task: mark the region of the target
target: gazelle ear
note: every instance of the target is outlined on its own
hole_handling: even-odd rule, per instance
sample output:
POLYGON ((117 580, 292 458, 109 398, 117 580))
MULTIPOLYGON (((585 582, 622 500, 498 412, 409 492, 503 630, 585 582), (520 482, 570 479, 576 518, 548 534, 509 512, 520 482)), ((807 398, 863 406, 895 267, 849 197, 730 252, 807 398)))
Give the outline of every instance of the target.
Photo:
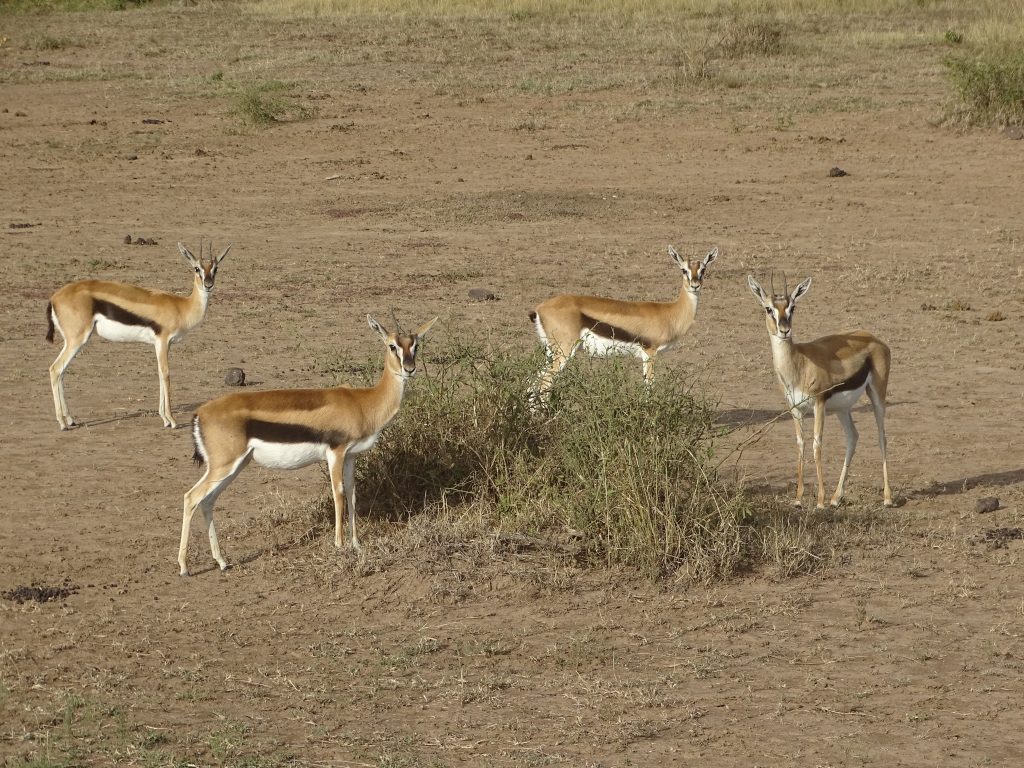
POLYGON ((423 337, 437 321, 439 317, 436 317, 421 325, 413 331, 413 334, 418 337, 423 337))
POLYGON ((184 244, 178 241, 177 246, 182 256, 192 265, 196 264, 198 260, 184 244))
POLYGON ((668 250, 669 254, 681 269, 686 268, 687 264, 686 262, 680 255, 673 246, 669 245, 668 250))
POLYGON ((809 289, 811 285, 812 279, 808 277, 796 287, 790 297, 790 302, 794 303, 800 299, 809 289))
POLYGON ((759 283, 754 279, 752 275, 748 275, 747 282, 748 286, 757 299, 764 305, 768 303, 768 299, 759 283))
POLYGON ((234 243, 229 243, 227 247, 221 252, 221 254, 214 259, 214 264, 219 264, 226 256, 231 249, 234 243))
POLYGON ((702 263, 705 268, 717 258, 719 254, 719 250, 717 246, 716 246, 706 255, 702 263))
POLYGON ((386 342, 391 334, 371 316, 368 313, 367 319, 370 328, 375 330, 386 342))

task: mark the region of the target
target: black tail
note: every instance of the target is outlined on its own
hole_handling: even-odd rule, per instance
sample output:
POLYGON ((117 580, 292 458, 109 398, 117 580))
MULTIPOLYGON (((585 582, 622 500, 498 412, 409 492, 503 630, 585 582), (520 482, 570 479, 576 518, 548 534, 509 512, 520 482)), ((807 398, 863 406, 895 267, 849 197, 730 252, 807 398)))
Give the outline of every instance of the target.
POLYGON ((48 326, 48 330, 46 336, 46 340, 52 344, 54 340, 55 327, 53 319, 52 307, 52 303, 48 302, 46 310, 46 315, 48 326))
POLYGON ((531 322, 536 322, 537 314, 535 311, 530 311, 528 316, 531 322))
POLYGON ((194 451, 192 460, 195 465, 201 465, 206 461, 200 449, 198 415, 194 416, 192 421, 193 427, 192 431, 194 447, 194 451))

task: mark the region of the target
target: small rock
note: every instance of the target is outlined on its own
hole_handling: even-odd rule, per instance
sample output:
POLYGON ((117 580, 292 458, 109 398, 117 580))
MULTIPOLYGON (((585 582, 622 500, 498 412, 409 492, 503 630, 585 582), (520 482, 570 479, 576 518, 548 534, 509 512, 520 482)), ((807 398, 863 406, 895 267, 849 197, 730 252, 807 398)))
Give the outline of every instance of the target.
POLYGON ((129 154, 125 156, 125 159, 129 161, 133 161, 138 159, 138 156, 135 154, 129 154))
POLYGON ((976 502, 975 511, 976 513, 981 514, 993 512, 1000 508, 1000 500, 996 497, 983 497, 976 502))
POLYGON ((1005 137, 1012 140, 1020 140, 1024 139, 1024 129, 1019 126, 1006 126, 1002 132, 1005 137))
POLYGON ((476 301, 496 301, 498 297, 494 292, 487 289, 479 288, 472 288, 467 292, 470 298, 476 301))
POLYGON ((531 152, 529 155, 528 153, 525 157, 526 160, 533 160, 534 158, 531 152))
POLYGON ((137 245, 147 245, 148 243, 146 239, 141 237, 134 239, 134 244, 137 245))
POLYGON ((837 166, 833 166, 829 171, 827 176, 831 178, 844 177, 849 175, 846 171, 837 166))
POLYGON ((237 367, 234 367, 227 369, 224 379, 224 383, 228 386, 245 386, 245 380, 246 376, 243 369, 237 367))
POLYGON ((130 234, 126 234, 123 239, 123 243, 126 245, 131 245, 133 241, 131 236, 130 234))
POLYGON ((162 124, 166 121, 162 119, 150 118, 146 118, 142 119, 142 124, 153 125, 157 125, 162 124))

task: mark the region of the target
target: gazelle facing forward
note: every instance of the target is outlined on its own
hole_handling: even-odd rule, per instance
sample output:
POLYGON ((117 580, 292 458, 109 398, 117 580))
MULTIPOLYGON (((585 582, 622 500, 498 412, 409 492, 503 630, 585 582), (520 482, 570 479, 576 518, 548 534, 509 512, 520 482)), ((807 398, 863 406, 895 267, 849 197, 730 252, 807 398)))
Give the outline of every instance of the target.
POLYGON ((95 331, 100 337, 112 341, 144 342, 155 346, 160 387, 159 412, 165 427, 177 427, 171 414, 168 357, 168 347, 201 322, 205 314, 219 264, 231 248, 230 244, 215 259, 211 248, 209 261, 203 261, 202 242, 198 259, 181 242, 176 245, 194 271, 192 293, 185 297, 166 292, 108 281, 86 280, 66 285, 52 295, 46 311, 48 325, 47 340, 53 342, 55 328, 64 339, 63 349, 50 367, 50 378, 57 420, 61 429, 65 430, 76 425, 66 403, 63 380, 66 369, 95 331))
POLYGON ((701 290, 707 267, 718 257, 718 248, 713 249, 701 260, 686 260, 670 245, 668 252, 684 274, 685 281, 675 302, 627 301, 585 295, 559 295, 540 304, 529 315, 546 350, 549 364, 539 375, 529 397, 534 404, 547 401, 554 379, 579 348, 594 356, 621 354, 638 356, 642 361, 644 377, 649 385, 653 379, 653 362, 658 353, 676 344, 694 322, 701 290))
POLYGON ((752 276, 748 276, 748 285, 765 311, 775 370, 794 420, 798 453, 797 486, 795 504, 800 507, 804 490, 803 475, 803 414, 813 407, 814 419, 813 449, 817 478, 817 508, 823 508, 825 495, 821 457, 824 417, 827 412, 834 412, 843 426, 846 437, 846 453, 838 484, 831 501, 832 506, 838 506, 843 496, 844 485, 859 436, 852 419, 851 409, 866 391, 874 411, 882 460, 883 498, 885 506, 893 506, 886 461, 885 408, 891 355, 888 346, 869 332, 860 330, 822 337, 809 342, 797 343, 792 338, 792 320, 796 304, 811 286, 811 278, 807 278, 790 294, 786 284, 782 294, 767 295, 752 276))
POLYGON ((327 461, 335 509, 335 546, 342 547, 343 511, 348 507, 349 541, 354 549, 360 549, 355 526, 356 518, 354 472, 356 455, 373 447, 381 432, 399 410, 406 380, 415 374, 419 342, 438 318, 424 324, 411 333, 389 332, 368 315, 368 325, 380 335, 388 349, 383 373, 375 387, 257 391, 225 395, 201 406, 193 419, 194 460, 208 465, 204 476, 184 495, 183 522, 178 560, 181 576, 189 575, 186 558, 191 520, 196 508, 202 509, 208 533, 212 555, 222 570, 228 567, 219 547, 213 520, 213 506, 218 496, 251 460, 270 468, 295 469, 320 461, 327 461))

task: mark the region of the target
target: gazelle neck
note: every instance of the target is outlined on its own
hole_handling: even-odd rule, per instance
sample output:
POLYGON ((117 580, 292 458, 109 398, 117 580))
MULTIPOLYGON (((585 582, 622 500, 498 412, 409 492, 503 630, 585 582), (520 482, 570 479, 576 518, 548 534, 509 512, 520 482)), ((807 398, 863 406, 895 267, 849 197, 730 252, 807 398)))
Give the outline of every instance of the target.
POLYGON ((399 410, 404 394, 404 389, 406 378, 402 373, 400 368, 396 370, 393 363, 393 356, 386 352, 384 369, 377 383, 371 389, 381 409, 389 413, 388 420, 399 410))
POLYGON ((675 303, 678 314, 687 325, 693 320, 696 314, 700 297, 699 293, 691 293, 684 284, 675 303))
POLYGON ((194 279, 191 293, 185 300, 184 327, 188 330, 199 324, 204 318, 209 303, 210 291, 205 288, 202 276, 196 275, 194 279))
POLYGON ((785 381, 795 380, 798 374, 798 356, 792 335, 787 338, 781 338, 773 333, 769 333, 774 367, 779 377, 785 381))

